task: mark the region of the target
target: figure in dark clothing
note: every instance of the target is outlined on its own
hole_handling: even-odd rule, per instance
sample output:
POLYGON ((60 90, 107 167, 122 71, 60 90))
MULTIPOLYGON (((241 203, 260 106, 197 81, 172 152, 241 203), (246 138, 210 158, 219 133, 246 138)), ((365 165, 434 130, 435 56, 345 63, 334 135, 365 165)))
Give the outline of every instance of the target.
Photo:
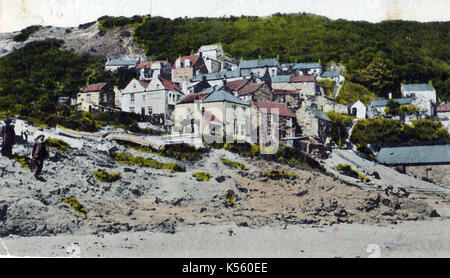
POLYGON ((11 124, 11 119, 7 119, 3 122, 5 122, 5 126, 3 127, 1 131, 2 143, 2 148, 1 153, 3 156, 12 157, 12 150, 14 143, 15 133, 14 129, 14 125, 11 124))
POLYGON ((43 167, 44 161, 48 156, 49 154, 46 148, 45 143, 42 142, 44 135, 39 135, 36 139, 34 146, 33 145, 32 157, 34 161, 35 167, 35 172, 34 177, 38 180, 43 167))

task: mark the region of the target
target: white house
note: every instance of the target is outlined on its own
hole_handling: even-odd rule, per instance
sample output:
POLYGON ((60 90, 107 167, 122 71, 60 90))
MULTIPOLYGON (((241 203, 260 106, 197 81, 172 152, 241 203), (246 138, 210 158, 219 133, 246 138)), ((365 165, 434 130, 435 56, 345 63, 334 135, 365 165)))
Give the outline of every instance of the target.
POLYGON ((179 87, 172 81, 160 77, 154 76, 150 82, 133 79, 122 91, 122 99, 121 103, 122 107, 122 111, 128 112, 132 112, 144 115, 150 115, 154 116, 157 115, 166 120, 172 120, 172 113, 175 107, 176 102, 183 96, 179 87))
POLYGON ((414 97, 415 99, 412 104, 418 107, 420 111, 420 115, 424 115, 430 117, 434 117, 434 110, 433 108, 436 103, 436 91, 431 85, 427 83, 421 84, 401 84, 401 91, 402 97, 414 97))
POLYGON ((366 118, 367 114, 367 107, 359 100, 349 106, 349 114, 356 117, 356 119, 362 119, 366 118))

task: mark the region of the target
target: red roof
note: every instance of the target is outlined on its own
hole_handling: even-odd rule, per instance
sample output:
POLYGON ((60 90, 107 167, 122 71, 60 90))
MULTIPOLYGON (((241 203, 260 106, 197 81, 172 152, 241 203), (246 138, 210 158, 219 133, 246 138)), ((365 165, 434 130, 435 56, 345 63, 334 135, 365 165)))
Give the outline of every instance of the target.
MULTIPOLYGON (((186 60, 190 60, 191 63, 190 66, 191 67, 195 64, 200 56, 201 55, 192 55, 190 56, 184 56, 179 58, 180 60, 181 67, 184 67, 185 63, 186 60)), ((171 67, 176 68, 176 63, 171 67)))
POLYGON ((438 112, 450 112, 450 102, 446 102, 446 103, 440 106, 435 110, 438 112))
POLYGON ((275 109, 278 109, 278 114, 279 116, 286 117, 295 117, 295 115, 285 104, 272 102, 252 102, 258 109, 259 111, 262 107, 263 108, 267 109, 265 111, 261 110, 261 112, 268 114, 276 114, 277 112, 275 109))
POLYGON ((84 86, 81 90, 81 92, 85 93, 88 92, 96 92, 101 90, 107 83, 108 82, 103 82, 101 83, 97 83, 91 84, 84 86))
POLYGON ((163 63, 164 65, 168 63, 168 61, 164 60, 160 60, 158 61, 146 61, 139 63, 136 67, 136 69, 151 68, 151 65, 154 63, 163 63))
POLYGON ((159 77, 159 79, 164 87, 166 89, 170 91, 176 91, 181 92, 181 90, 178 86, 178 85, 173 82, 174 81, 169 80, 159 77))
POLYGON ((190 93, 181 99, 178 103, 178 104, 189 103, 194 103, 195 100, 201 100, 205 98, 210 94, 208 93, 190 93))
POLYGON ((237 91, 240 96, 245 95, 251 94, 256 92, 264 83, 250 83, 246 85, 237 91))
POLYGON ((248 80, 246 79, 240 79, 242 80, 238 80, 227 82, 227 86, 230 90, 235 91, 237 91, 243 87, 248 83, 248 80))
POLYGON ((295 90, 288 90, 278 89, 274 89, 273 92, 274 95, 297 95, 297 91, 295 90))
POLYGON ((297 76, 293 75, 292 77, 291 75, 290 82, 292 83, 309 82, 314 82, 316 78, 316 76, 314 75, 303 75, 297 76))

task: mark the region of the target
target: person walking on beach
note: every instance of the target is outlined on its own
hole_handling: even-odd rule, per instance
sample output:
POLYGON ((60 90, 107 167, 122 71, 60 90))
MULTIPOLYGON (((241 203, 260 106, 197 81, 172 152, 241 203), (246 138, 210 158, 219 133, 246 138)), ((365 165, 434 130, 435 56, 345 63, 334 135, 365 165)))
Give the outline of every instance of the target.
POLYGON ((44 142, 42 142, 45 136, 41 135, 36 138, 34 146, 33 145, 32 157, 34 161, 35 167, 35 171, 34 178, 39 179, 40 174, 42 170, 44 162, 45 159, 48 158, 49 154, 47 150, 44 142))
POLYGON ((5 124, 5 125, 2 129, 0 134, 2 138, 2 146, 1 153, 3 156, 12 157, 12 150, 14 143, 15 134, 14 125, 11 124, 11 119, 8 118, 4 120, 5 124))

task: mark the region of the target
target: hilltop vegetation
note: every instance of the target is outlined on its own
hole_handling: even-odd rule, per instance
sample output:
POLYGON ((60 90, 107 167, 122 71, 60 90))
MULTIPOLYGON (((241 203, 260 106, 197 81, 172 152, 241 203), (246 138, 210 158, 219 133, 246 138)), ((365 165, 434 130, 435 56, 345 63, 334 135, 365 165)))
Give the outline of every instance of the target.
POLYGON ((442 101, 450 99, 448 74, 450 70, 450 48, 448 32, 450 23, 446 22, 424 23, 401 21, 388 21, 375 24, 342 20, 330 20, 324 17, 302 14, 285 15, 277 14, 267 18, 247 17, 213 18, 178 18, 173 20, 157 17, 146 18, 136 29, 135 38, 146 51, 150 59, 168 59, 173 61, 180 55, 189 55, 201 46, 221 42, 226 53, 236 58, 252 59, 277 57, 281 62, 316 62, 327 63, 333 61, 343 63, 347 68, 347 80, 362 85, 379 96, 386 96, 390 91, 398 96, 401 82, 427 82, 431 79, 442 101))

